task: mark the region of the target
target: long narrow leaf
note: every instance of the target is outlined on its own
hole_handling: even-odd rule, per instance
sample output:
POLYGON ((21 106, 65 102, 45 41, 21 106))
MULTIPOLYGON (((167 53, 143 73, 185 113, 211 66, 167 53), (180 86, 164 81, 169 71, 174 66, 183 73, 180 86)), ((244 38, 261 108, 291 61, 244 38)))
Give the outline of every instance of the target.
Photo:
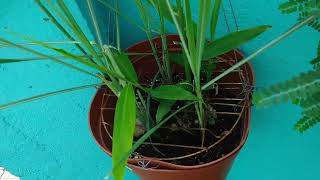
POLYGON ((83 32, 80 27, 75 20, 70 11, 67 7, 62 0, 57 0, 57 2, 59 6, 63 13, 63 14, 52 4, 51 0, 47 0, 47 2, 50 7, 60 18, 72 31, 86 48, 87 48, 90 53, 101 65, 104 64, 102 61, 101 57, 99 56, 98 55, 94 48, 83 32))
POLYGON ((34 101, 41 99, 47 98, 48 97, 57 95, 61 94, 75 91, 90 88, 97 87, 103 84, 101 84, 102 83, 98 84, 88 85, 76 87, 68 89, 66 89, 58 91, 47 93, 39 95, 24 99, 9 103, 1 105, 0 106, 0 110, 16 106, 22 104, 34 101))
POLYGON ((212 14, 211 21, 210 31, 211 35, 211 41, 213 41, 215 37, 216 29, 219 17, 221 4, 222 4, 222 0, 215 0, 214 7, 212 14))
MULTIPOLYGON (((65 34, 66 37, 71 41, 75 41, 75 40, 72 36, 58 21, 50 12, 40 0, 35 0, 35 1, 37 4, 51 20, 62 33, 65 34)), ((87 55, 87 53, 79 44, 75 44, 76 47, 85 55, 87 55)))
POLYGON ((9 32, 9 33, 24 39, 27 40, 31 41, 31 42, 46 48, 60 54, 64 56, 72 59, 76 61, 89 67, 93 68, 107 74, 112 70, 107 71, 109 70, 103 66, 99 65, 96 64, 81 57, 66 51, 63 49, 56 48, 50 45, 34 39, 26 36, 21 35, 17 33, 11 32, 9 32))
POLYGON ((247 29, 240 31, 231 33, 215 41, 210 43, 205 47, 203 59, 208 59, 216 57, 232 50, 239 47, 244 44, 260 35, 266 31, 267 30, 271 28, 271 26, 267 26, 265 25, 263 26, 259 26, 252 28, 247 29))
POLYGON ((98 78, 100 77, 93 73, 92 73, 81 68, 75 66, 71 64, 64 62, 57 58, 53 56, 47 55, 31 49, 14 43, 1 38, 0 37, 0 42, 1 42, 11 47, 14 47, 30 53, 31 53, 40 57, 46 58, 63 65, 68 67, 79 71, 95 77, 99 77, 98 78))
POLYGON ((133 88, 131 85, 126 85, 128 86, 124 87, 117 102, 115 113, 114 126, 113 131, 112 154, 113 170, 113 174, 116 180, 123 180, 125 172, 125 168, 127 161, 124 161, 119 164, 117 164, 128 151, 132 148, 134 132, 135 128, 136 116, 136 107, 135 96, 133 88))
POLYGON ((196 48, 195 44, 196 42, 195 31, 194 27, 195 28, 192 23, 193 22, 192 19, 191 9, 190 0, 186 0, 185 3, 185 8, 186 14, 185 18, 186 26, 186 36, 188 40, 188 44, 189 52, 191 57, 188 60, 189 63, 194 76, 196 76, 196 48))
POLYGON ((196 69, 196 81, 200 81, 200 75, 201 63, 203 56, 203 51, 205 46, 206 38, 206 34, 208 25, 210 20, 210 16, 211 0, 203 0, 201 1, 200 2, 200 21, 198 25, 197 34, 197 57, 195 71, 196 69))
POLYGON ((317 13, 313 15, 296 24, 289 29, 278 37, 268 43, 246 58, 242 60, 213 79, 204 85, 203 85, 201 89, 204 90, 206 89, 222 78, 224 77, 236 69, 240 67, 254 58, 266 50, 270 48, 293 33, 306 25, 311 22, 315 19, 319 17, 320 17, 320 13, 317 13))

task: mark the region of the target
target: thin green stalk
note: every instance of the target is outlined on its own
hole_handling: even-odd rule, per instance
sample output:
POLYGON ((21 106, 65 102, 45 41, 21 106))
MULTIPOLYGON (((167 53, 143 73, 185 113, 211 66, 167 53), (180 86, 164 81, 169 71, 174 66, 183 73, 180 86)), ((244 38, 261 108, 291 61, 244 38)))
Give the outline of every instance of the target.
MULTIPOLYGON (((186 56, 190 66, 192 63, 191 57, 190 55, 186 41, 185 37, 184 39, 183 31, 180 26, 178 21, 175 15, 175 13, 173 9, 169 0, 166 0, 167 5, 169 9, 170 13, 175 24, 179 35, 180 37, 181 43, 186 56)), ((191 69, 193 73, 194 71, 193 66, 191 66, 191 69)))
POLYGON ((319 17, 320 17, 320 14, 318 13, 316 14, 311 16, 300 22, 296 24, 287 31, 275 39, 265 45, 249 56, 231 67, 213 79, 209 82, 204 85, 201 89, 204 90, 206 89, 215 83, 219 80, 238 68, 254 58, 266 50, 270 48, 282 40, 301 28, 311 22, 315 19, 319 17))
POLYGON ((88 50, 97 61, 102 65, 104 65, 104 62, 103 62, 101 57, 97 55, 97 53, 92 45, 83 32, 78 24, 75 20, 73 16, 70 11, 62 0, 57 0, 57 3, 60 8, 60 10, 59 10, 55 7, 51 1, 52 0, 47 0, 47 2, 49 6, 61 19, 72 31, 88 50))
MULTIPOLYGON (((186 79, 187 82, 191 83, 192 81, 190 65, 189 66, 188 61, 187 59, 184 51, 183 50, 184 63, 184 67, 186 79)), ((181 17, 180 27, 185 27, 185 19, 182 17, 186 17, 184 15, 183 9, 183 5, 181 0, 177 0, 177 7, 178 17, 181 17)), ((186 38, 185 35, 184 38, 186 38)))
POLYGON ((211 41, 213 41, 215 37, 215 34, 218 21, 220 12, 221 4, 222 4, 222 0, 215 0, 213 12, 212 11, 211 25, 210 29, 211 41))
MULTIPOLYGON (((196 102, 190 102, 174 112, 164 119, 158 124, 154 127, 145 133, 142 137, 138 139, 134 145, 132 146, 131 150, 126 153, 127 154, 123 156, 123 158, 113 167, 117 167, 118 165, 119 164, 126 160, 138 147, 154 133, 161 127, 169 120, 177 114, 183 110, 194 104, 196 102)), ((107 173, 107 174, 104 179, 107 180, 112 175, 113 169, 112 170, 112 171, 107 173)))
MULTIPOLYGON (((103 42, 102 40, 101 33, 96 17, 94 9, 93 10, 92 0, 86 0, 89 11, 89 12, 93 26, 94 26, 95 32, 98 42, 98 47, 101 53, 102 51, 103 53, 103 42)), ((108 61, 106 58, 105 61, 108 61)))
POLYGON ((162 42, 162 50, 163 60, 165 67, 167 79, 170 84, 172 81, 172 75, 170 61, 168 55, 169 57, 168 51, 166 35, 165 24, 165 19, 162 11, 160 7, 158 9, 160 20, 160 34, 162 42))
MULTIPOLYGON (((119 16, 120 17, 125 20, 126 20, 126 22, 138 28, 144 32, 146 32, 146 29, 145 29, 137 23, 133 21, 132 22, 132 18, 124 15, 120 13, 120 11, 110 5, 102 0, 96 0, 99 2, 107 8, 112 11, 118 14, 119 16)), ((160 34, 159 33, 161 32, 155 30, 155 29, 150 30, 154 33, 160 34)))
MULTIPOLYGON (((117 72, 119 74, 121 74, 121 72, 117 66, 115 59, 113 56, 113 55, 108 46, 105 48, 103 47, 103 43, 101 35, 101 32, 99 27, 94 9, 93 10, 92 0, 87 0, 87 3, 90 15, 96 34, 98 41, 99 46, 98 47, 100 52, 103 52, 104 50, 104 48, 107 55, 107 56, 103 53, 103 57, 105 61, 107 66, 108 66, 117 72), (111 67, 110 67, 110 63, 113 66, 111 67)), ((121 87, 120 83, 116 79, 111 76, 110 77, 113 83, 117 85, 119 89, 121 87)))
MULTIPOLYGON (((197 47, 196 57, 195 68, 196 72, 195 77, 195 82, 196 94, 199 99, 198 103, 199 113, 199 119, 201 127, 202 128, 204 129, 206 126, 206 120, 204 117, 204 112, 203 103, 204 103, 201 90, 200 74, 204 48, 206 40, 206 35, 207 29, 209 22, 210 16, 211 0, 202 0, 204 1, 200 1, 200 20, 198 24, 197 31, 197 41, 196 39, 197 47)), ((202 148, 204 145, 205 133, 205 129, 202 132, 202 138, 201 143, 202 141, 202 148)))
POLYGON ((120 12, 119 1, 117 0, 115 0, 114 3, 116 7, 115 19, 116 25, 116 31, 117 47, 118 51, 121 51, 121 41, 120 32, 121 28, 120 30, 119 17, 119 13, 117 12, 120 12))
POLYGON ((158 66, 161 75, 165 80, 166 78, 166 77, 163 69, 159 58, 158 55, 157 50, 154 44, 151 34, 151 30, 149 20, 150 15, 146 9, 143 5, 141 0, 135 0, 136 6, 137 4, 138 9, 140 12, 146 32, 147 38, 150 44, 152 51, 153 54, 156 62, 158 66))
POLYGON ((41 99, 43 99, 52 96, 57 95, 74 91, 79 90, 95 87, 97 87, 102 85, 104 85, 100 83, 98 84, 88 85, 76 87, 52 92, 39 95, 28 98, 13 102, 2 105, 0 105, 0 110, 1 110, 12 107, 26 103, 34 101, 41 99))

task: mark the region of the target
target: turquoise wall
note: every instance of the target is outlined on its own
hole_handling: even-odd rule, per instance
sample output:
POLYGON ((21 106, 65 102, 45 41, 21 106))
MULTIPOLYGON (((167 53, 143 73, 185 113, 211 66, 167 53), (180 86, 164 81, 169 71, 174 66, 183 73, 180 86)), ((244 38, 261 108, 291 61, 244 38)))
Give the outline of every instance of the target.
MULTIPOLYGON (((91 89, 49 98, 45 100, 38 101, 23 105, 10 109, 0 111, 0 165, 6 168, 15 175, 22 177, 22 180, 65 180, 69 179, 84 180, 93 180, 102 179, 105 173, 111 166, 110 161, 106 156, 96 145, 91 136, 88 126, 87 118, 89 103, 94 93, 94 89, 91 89)), ((0 104, 19 99, 43 93, 86 84, 96 83, 96 80, 88 76, 49 61, 45 61, 30 62, 18 64, 0 65, 0 75, 1 79, 0 88, 0 104)), ((21 40, 10 36, 3 31, 6 29, 18 32, 45 41, 57 41, 66 39, 55 27, 50 21, 46 21, 42 18, 47 18, 32 0, 0 0, 0 37, 4 37, 19 42, 24 42, 21 40)), ((68 1, 68 4, 79 23, 87 35, 92 39, 94 39, 77 5, 74 1, 68 1)), ((29 54, 22 53, 11 48, 0 48, 0 58, 29 56, 29 54)), ((74 50, 70 45, 62 46, 68 50, 74 50)))
MULTIPOLYGON (((94 142, 89 131, 87 123, 87 114, 90 100, 94 93, 93 89, 66 94, 19 106, 13 109, 0 111, 0 165, 5 167, 14 174, 27 180, 44 179, 90 179, 94 180, 102 179, 105 173, 111 166, 111 160, 99 148, 94 142)), ((261 110, 253 109, 251 131, 247 144, 241 152, 235 163, 228 180, 282 180, 319 179, 320 157, 316 155, 320 148, 319 134, 320 128, 315 128, 303 135, 299 134, 292 130, 293 123, 300 118, 300 108, 290 104, 284 104, 261 110)), ((50 91, 86 84, 95 83, 95 79, 48 61, 39 61, 20 64, 0 65, 0 104, 10 101, 50 91)), ((310 69, 309 60, 315 56, 317 42, 320 35, 308 28, 303 29, 266 52, 253 61, 256 77, 256 83, 259 88, 288 79, 300 72, 310 69)), ((50 22, 44 20, 45 16, 32 1, 2 0, 0 4, 0 36, 20 42, 22 41, 7 35, 3 30, 7 29, 22 33, 44 41, 66 40, 50 22)), ((295 23, 295 17, 280 14, 276 7, 285 0, 232 0, 240 29, 262 24, 268 24, 274 26, 271 30, 256 40, 240 48, 245 54, 249 54, 288 28, 295 23)), ((122 20, 121 24, 122 46, 127 47, 131 44, 146 39, 144 33, 122 20)), ((77 0, 80 6, 73 1, 66 1, 76 17, 79 23, 89 37, 94 38, 86 20, 84 0, 77 0)), ((121 4, 121 11, 127 16, 139 22, 137 13, 130 1, 123 0, 121 4)), ((0 57, 20 57, 28 55, 9 48, 0 48, 0 57)), ((221 17, 218 31, 220 36, 228 31, 225 24, 221 17)), ((106 12, 99 12, 98 17, 102 19, 101 26, 106 28, 105 19, 106 12)), ((227 19, 232 20, 230 8, 227 3, 225 6, 227 19)), ((129 171, 126 178, 131 180, 139 179, 129 171)), ((234 24, 230 22, 231 29, 235 30, 234 24)), ((69 50, 74 50, 69 46, 62 46, 69 50)), ((198 12, 195 4, 193 11, 198 12)), ((170 27, 170 31, 174 32, 174 28, 170 27)))

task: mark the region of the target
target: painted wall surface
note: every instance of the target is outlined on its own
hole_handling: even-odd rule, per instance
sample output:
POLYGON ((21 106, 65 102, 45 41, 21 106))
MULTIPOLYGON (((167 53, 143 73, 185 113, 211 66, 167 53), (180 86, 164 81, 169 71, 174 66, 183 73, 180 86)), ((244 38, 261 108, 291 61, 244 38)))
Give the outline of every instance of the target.
MULTIPOLYGON (((84 90, 75 93, 71 93, 19 106, 13 109, 0 111, 0 165, 7 168, 14 174, 28 180, 41 179, 102 179, 104 174, 111 166, 111 160, 95 144, 88 129, 87 120, 88 107, 94 90, 84 90)), ((300 109, 290 104, 285 104, 262 110, 253 109, 251 128, 251 132, 247 143, 237 159, 228 179, 233 180, 278 180, 289 179, 293 180, 308 179, 318 179, 320 175, 319 166, 320 158, 317 154, 320 148, 319 134, 320 128, 315 128, 303 135, 299 134, 292 130, 293 123, 300 118, 300 109)), ((41 93, 96 82, 94 79, 49 61, 41 61, 21 64, 1 65, 0 70, 1 83, 0 88, 0 104, 13 100, 27 97, 41 93)), ((292 77, 298 73, 311 68, 308 63, 316 53, 315 48, 320 35, 308 28, 304 28, 257 58, 253 62, 256 74, 256 83, 258 87, 263 87, 292 77)), ((41 40, 47 41, 66 40, 50 22, 45 20, 46 17, 32 1, 0 0, 0 37, 4 37, 14 40, 18 40, 2 32, 7 29, 19 32, 41 40)), ((241 48, 245 54, 249 54, 269 40, 275 37, 295 23, 295 17, 281 15, 276 7, 284 0, 232 0, 240 29, 262 24, 268 24, 274 26, 271 30, 256 40, 241 48)), ((126 47, 135 42, 146 39, 142 31, 123 21, 121 23, 122 46, 126 47)), ((66 1, 87 35, 93 38, 87 24, 74 1, 66 1)), ((121 2, 121 9, 124 15, 140 22, 131 2, 126 0, 121 2)), ((28 54, 18 52, 12 49, 6 49, 0 48, 0 57, 20 57, 28 54)), ((222 15, 218 31, 220 36, 228 30, 222 15)), ((226 16, 228 20, 233 19, 229 5, 225 4, 226 16)), ((138 179, 134 174, 128 172, 126 179, 131 180, 138 179)), ((234 24, 230 21, 230 30, 236 30, 234 24)), ((194 9, 195 15, 198 10, 194 0, 194 9)), ((62 46, 70 50, 74 48, 69 46, 62 46)), ((171 26, 170 31, 175 32, 171 26)), ((223 1, 228 4, 228 0, 223 1)))
MULTIPOLYGON (((94 89, 89 89, 53 97, 23 105, 10 109, 0 111, 0 166, 5 168, 13 174, 19 176, 24 180, 58 180, 76 179, 95 180, 103 178, 106 172, 111 166, 111 162, 106 156, 96 145, 89 131, 87 116, 90 101, 95 91, 94 89)), ((48 92, 81 85, 96 83, 97 81, 88 76, 50 61, 45 61, 30 62, 18 64, 0 65, 0 104, 26 97, 48 92)), ((0 0, 0 36, 18 42, 24 41, 8 35, 5 30, 15 31, 43 41, 60 41, 67 40, 47 18, 32 0, 0 0)), ((66 1, 81 26, 90 39, 94 39, 82 15, 75 1, 66 1)), ((31 56, 26 53, 22 53, 11 48, 0 48, 0 58, 31 56)), ((74 47, 66 45, 61 47, 74 51, 74 47)), ((36 48, 43 52, 46 50, 36 48)))

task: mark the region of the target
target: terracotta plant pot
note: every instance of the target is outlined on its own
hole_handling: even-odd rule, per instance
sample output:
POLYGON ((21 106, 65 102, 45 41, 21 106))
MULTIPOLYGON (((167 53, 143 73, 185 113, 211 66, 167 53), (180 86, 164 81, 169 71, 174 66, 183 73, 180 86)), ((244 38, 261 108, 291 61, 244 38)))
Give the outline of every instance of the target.
MULTIPOLYGON (((239 145, 232 151, 221 158, 211 162, 202 165, 188 166, 177 165, 151 158, 137 159, 128 159, 128 166, 143 180, 222 180, 226 179, 228 173, 232 165, 235 158, 246 141, 249 132, 251 99, 250 94, 247 94, 248 99, 243 107, 243 119, 238 123, 241 123, 241 139, 239 145), (149 168, 144 168, 142 162, 147 163, 149 168)), ((117 98, 111 93, 109 89, 105 87, 101 87, 97 92, 91 104, 89 116, 89 123, 92 134, 99 146, 110 156, 112 156, 111 150, 112 148, 112 131, 114 114, 114 110, 117 98)), ((150 55, 145 55, 143 56, 131 56, 130 58, 133 62, 138 74, 140 81, 144 82, 144 78, 151 78, 156 73, 158 69, 153 57, 150 55)), ((233 93, 238 94, 244 92, 244 88, 253 87, 254 78, 252 69, 250 64, 246 64, 237 71, 245 73, 248 79, 248 84, 244 87, 240 85, 241 79, 238 73, 234 72, 218 82, 233 82, 238 89, 231 90, 233 93)), ((226 62, 217 66, 214 75, 218 74, 236 62, 233 60, 240 60, 244 57, 237 49, 220 57, 226 62)), ((136 44, 128 49, 127 52, 151 52, 150 43, 147 41, 136 44)), ((170 51, 181 51, 181 48, 175 45, 174 41, 179 41, 179 37, 176 35, 167 35, 168 47, 170 51)), ((154 41, 158 49, 161 49, 161 42, 160 38, 155 38, 154 41)), ((178 67, 173 67, 174 71, 180 71, 178 67)))

